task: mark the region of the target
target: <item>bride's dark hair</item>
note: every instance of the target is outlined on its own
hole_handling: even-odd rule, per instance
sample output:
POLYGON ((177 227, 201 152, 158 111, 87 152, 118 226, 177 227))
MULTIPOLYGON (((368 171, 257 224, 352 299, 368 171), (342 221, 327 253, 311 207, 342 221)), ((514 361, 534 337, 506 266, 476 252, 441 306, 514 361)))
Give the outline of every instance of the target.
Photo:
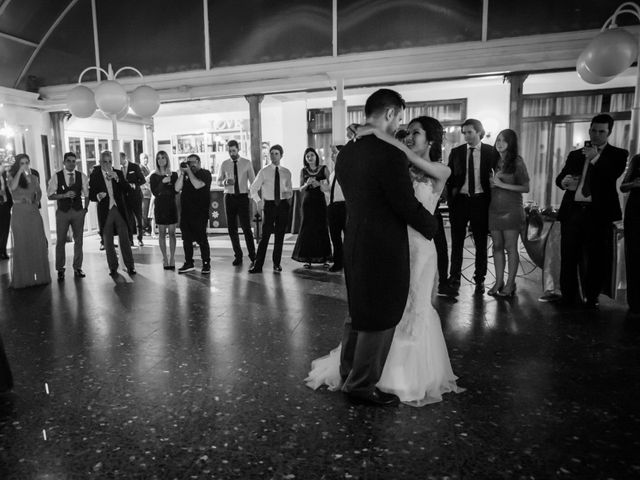
POLYGON ((421 116, 410 120, 409 125, 416 122, 420 124, 422 128, 425 132, 427 141, 431 144, 429 155, 430 160, 436 162, 440 162, 442 158, 442 147, 444 132, 444 130, 440 122, 435 118, 427 116, 421 116))

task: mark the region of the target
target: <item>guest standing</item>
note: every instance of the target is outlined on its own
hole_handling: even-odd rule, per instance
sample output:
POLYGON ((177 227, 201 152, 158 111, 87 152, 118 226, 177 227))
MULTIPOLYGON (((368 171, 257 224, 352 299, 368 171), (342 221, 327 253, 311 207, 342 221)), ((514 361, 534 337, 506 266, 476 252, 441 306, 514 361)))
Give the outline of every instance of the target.
POLYGON ((342 270, 344 265, 343 248, 343 236, 345 231, 346 221, 346 204, 344 196, 335 174, 335 164, 337 156, 343 145, 331 146, 331 157, 333 169, 329 176, 329 181, 324 188, 325 193, 328 193, 328 200, 327 213, 330 237, 333 247, 333 264, 328 270, 332 272, 337 272, 342 270))
POLYGON ((129 212, 126 202, 126 195, 131 189, 121 170, 114 169, 111 151, 103 151, 100 155, 100 166, 92 170, 89 180, 89 199, 97 203, 98 222, 105 248, 110 275, 115 277, 118 267, 118 259, 115 249, 113 237, 116 232, 119 238, 120 248, 124 263, 130 275, 135 275, 136 273, 131 247, 130 239, 133 235, 130 231, 129 212))
POLYGON ((144 232, 152 235, 151 224, 151 220, 153 213, 151 210, 151 200, 152 196, 149 184, 149 179, 151 172, 148 166, 148 155, 142 152, 139 156, 140 167, 142 175, 145 177, 146 183, 140 186, 142 194, 142 218, 144 226, 144 232))
POLYGON ((142 213, 143 194, 141 188, 146 182, 145 176, 143 174, 139 165, 129 161, 125 153, 121 151, 120 158, 122 172, 131 188, 127 194, 126 200, 129 211, 129 221, 131 225, 130 229, 131 233, 130 243, 133 245, 133 235, 135 232, 137 223, 138 243, 140 247, 144 246, 143 241, 143 235, 144 227, 142 213))
POLYGON ((84 224, 89 202, 89 192, 88 177, 76 169, 76 154, 72 152, 66 152, 63 158, 63 168, 52 176, 47 189, 48 199, 57 201, 56 218, 56 262, 55 267, 58 273, 58 280, 62 281, 65 277, 65 271, 66 255, 65 251, 67 235, 70 226, 73 233, 74 246, 73 269, 75 278, 82 278, 86 276, 82 270, 83 256, 83 246, 84 224))
POLYGON ((562 302, 566 305, 574 305, 579 299, 578 265, 586 265, 583 293, 585 297, 585 306, 591 310, 599 307, 598 297, 604 285, 608 263, 612 262, 611 249, 606 247, 613 234, 612 223, 622 218, 616 183, 617 179, 624 173, 628 151, 609 145, 608 139, 613 127, 614 119, 605 113, 593 117, 589 130, 590 144, 586 144, 584 148, 570 152, 562 170, 556 179, 556 185, 565 191, 558 214, 561 225, 561 279, 562 302))
POLYGON ((13 242, 13 256, 11 264, 11 280, 10 287, 17 289, 36 285, 47 284, 51 282, 48 255, 48 243, 42 219, 39 212, 39 203, 42 196, 42 192, 39 183, 39 178, 30 167, 30 157, 23 153, 17 155, 8 175, 8 180, 13 200, 13 208, 11 220, 11 226, 13 242))
POLYGON ((159 231, 159 246, 163 256, 163 266, 165 270, 175 270, 176 230, 176 226, 178 222, 178 217, 175 186, 178 179, 177 173, 171 171, 169 157, 165 151, 159 151, 156 155, 156 171, 151 174, 149 183, 151 191, 155 197, 154 204, 154 218, 159 231), (167 255, 166 240, 167 233, 168 231, 170 248, 169 255, 167 255))
POLYGON ((7 178, 7 173, 1 165, 0 176, 0 260, 7 260, 9 257, 7 253, 7 243, 10 230, 11 210, 13 203, 10 189, 7 178))
POLYGON ((227 145, 230 158, 224 161, 221 166, 218 182, 220 186, 224 186, 224 200, 228 231, 234 253, 233 267, 243 264, 243 256, 238 233, 238 218, 242 229, 250 260, 253 265, 256 257, 255 245, 251 227, 249 197, 249 188, 255 179, 255 174, 251 161, 239 156, 239 146, 237 141, 231 140, 227 145))
POLYGON ((262 168, 256 177, 250 188, 250 196, 256 203, 259 211, 263 211, 263 227, 262 236, 257 251, 256 260, 253 267, 249 268, 249 273, 261 273, 271 235, 275 232, 274 248, 272 258, 274 272, 281 272, 281 259, 285 232, 290 210, 290 200, 293 195, 291 179, 291 172, 286 168, 279 165, 283 154, 283 148, 279 145, 273 145, 269 152, 271 164, 262 168), (257 192, 261 192, 262 197, 257 192))
POLYGON ((181 197, 180 229, 182 234, 185 257, 185 262, 177 273, 185 273, 195 270, 193 256, 193 243, 195 242, 199 245, 202 262, 201 274, 210 274, 210 250, 206 230, 209 217, 210 191, 212 176, 208 170, 201 168, 200 156, 192 154, 187 157, 187 161, 180 165, 180 174, 175 185, 176 192, 182 192, 181 197))
POLYGON ((494 175, 490 180, 491 188, 491 200, 489 210, 489 228, 493 242, 493 248, 496 283, 489 289, 488 294, 510 297, 515 296, 516 286, 515 280, 519 265, 518 240, 525 221, 522 194, 529 192, 529 178, 525 163, 518 153, 518 141, 516 133, 510 129, 505 129, 499 133, 496 139, 495 147, 500 156, 494 175), (505 259, 505 249, 508 262, 508 277, 505 285, 504 281, 505 259))
POLYGON ((465 140, 465 144, 455 148, 451 152, 448 165, 452 173, 448 183, 448 202, 450 215, 452 244, 449 285, 451 289, 450 294, 457 295, 461 280, 463 249, 468 223, 470 226, 475 246, 475 268, 474 277, 476 294, 483 294, 487 265, 488 210, 491 196, 489 180, 491 171, 497 163, 498 154, 492 146, 480 142, 485 133, 482 123, 475 119, 467 119, 460 127, 465 140))
POLYGON ((328 268, 327 262, 331 255, 331 249, 327 221, 327 208, 324 194, 322 189, 328 185, 329 174, 326 166, 320 164, 319 157, 315 149, 310 147, 305 150, 303 157, 304 166, 300 175, 300 188, 302 196, 302 222, 292 256, 293 260, 304 263, 304 268, 311 268, 311 263, 322 263, 328 268))
POLYGON ((631 160, 628 167, 627 173, 620 187, 622 192, 629 192, 624 214, 624 229, 625 251, 627 290, 626 295, 629 308, 629 315, 636 318, 640 318, 640 155, 635 155, 631 160))

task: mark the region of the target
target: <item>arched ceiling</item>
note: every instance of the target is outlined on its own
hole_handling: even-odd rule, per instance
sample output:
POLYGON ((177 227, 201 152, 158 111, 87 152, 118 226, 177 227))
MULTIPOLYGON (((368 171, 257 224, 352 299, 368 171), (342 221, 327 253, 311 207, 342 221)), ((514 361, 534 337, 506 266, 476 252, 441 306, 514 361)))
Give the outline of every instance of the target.
MULTIPOLYGON (((248 89, 260 84, 269 85, 273 75, 296 75, 298 65, 309 78, 334 76, 364 62, 354 81, 360 82, 372 64, 365 62, 377 55, 379 65, 371 70, 370 81, 383 72, 390 79, 394 78, 384 67, 404 69, 410 60, 432 62, 422 66, 422 70, 407 69, 407 78, 413 80, 482 73, 482 58, 478 66, 464 55, 464 51, 475 52, 494 43, 500 48, 489 53, 506 51, 514 57, 507 60, 516 67, 540 61, 538 68, 567 68, 574 54, 587 37, 574 34, 600 27, 617 6, 618 1, 572 0, 541 0, 514 4, 512 0, 132 0, 0 0, 0 86, 35 91, 75 83, 81 70, 96 65, 97 55, 103 69, 110 62, 115 69, 127 65, 136 66, 143 74, 180 90, 214 83, 212 75, 240 72, 243 79, 253 71, 258 72, 248 89), (531 51, 537 55, 528 56, 526 35, 568 34, 567 46, 553 44, 547 37, 540 43, 547 51, 531 51), (92 1, 95 5, 96 29, 94 38, 92 1), (406 62, 397 64, 395 52, 406 62), (180 79, 196 78, 191 85, 180 79), (553 48, 563 52, 554 57, 553 48), (412 49, 422 49, 414 57, 412 49), (433 53, 421 56, 424 49, 433 53)), ((294 88, 303 88, 308 77, 302 77, 294 88)), ((83 80, 96 80, 92 71, 83 80)), ((623 18, 621 24, 633 23, 633 19, 623 18)))

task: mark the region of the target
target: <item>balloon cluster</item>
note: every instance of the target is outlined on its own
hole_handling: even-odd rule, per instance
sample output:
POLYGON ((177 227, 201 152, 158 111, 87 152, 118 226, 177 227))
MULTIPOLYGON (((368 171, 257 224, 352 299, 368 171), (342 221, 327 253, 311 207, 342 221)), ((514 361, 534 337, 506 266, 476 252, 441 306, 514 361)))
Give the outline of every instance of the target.
POLYGON ((129 107, 140 117, 151 117, 157 112, 160 106, 159 94, 151 86, 143 85, 138 87, 128 96, 123 86, 115 80, 107 80, 102 82, 96 87, 95 92, 83 85, 78 85, 69 91, 67 95, 67 104, 72 114, 80 118, 88 118, 99 108, 105 115, 115 115, 119 119, 125 118, 129 107))
POLYGON ((613 27, 598 34, 587 46, 578 58, 576 69, 578 74, 585 82, 593 84, 601 84, 610 80, 627 69, 638 58, 638 41, 634 35, 624 29, 613 27))

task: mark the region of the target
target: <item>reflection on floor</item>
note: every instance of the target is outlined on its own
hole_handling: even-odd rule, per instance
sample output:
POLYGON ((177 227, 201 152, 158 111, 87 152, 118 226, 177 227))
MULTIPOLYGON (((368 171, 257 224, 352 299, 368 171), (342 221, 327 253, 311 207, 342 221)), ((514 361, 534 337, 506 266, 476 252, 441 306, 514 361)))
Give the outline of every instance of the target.
POLYGON ((263 275, 247 275, 247 263, 241 268, 231 267, 231 250, 214 248, 213 275, 203 277, 198 271, 185 275, 163 271, 158 247, 135 249, 137 276, 123 274, 114 281, 107 274, 106 260, 94 239, 87 239, 85 262, 86 278, 20 291, 8 290, 8 262, 0 263, 0 329, 17 384, 13 393, 0 398, 0 479, 58 478, 270 478, 303 479, 326 478, 414 479, 435 478, 638 478, 640 471, 639 409, 640 328, 625 321, 625 307, 605 300, 599 312, 568 310, 536 301, 540 293, 537 271, 519 280, 518 297, 510 301, 473 296, 471 286, 463 286, 459 300, 437 299, 453 367, 466 393, 446 396, 442 403, 417 409, 406 406, 385 410, 349 405, 340 393, 308 390, 302 383, 311 361, 336 346, 347 307, 342 276, 284 261, 282 274, 273 274, 268 258, 263 275))

